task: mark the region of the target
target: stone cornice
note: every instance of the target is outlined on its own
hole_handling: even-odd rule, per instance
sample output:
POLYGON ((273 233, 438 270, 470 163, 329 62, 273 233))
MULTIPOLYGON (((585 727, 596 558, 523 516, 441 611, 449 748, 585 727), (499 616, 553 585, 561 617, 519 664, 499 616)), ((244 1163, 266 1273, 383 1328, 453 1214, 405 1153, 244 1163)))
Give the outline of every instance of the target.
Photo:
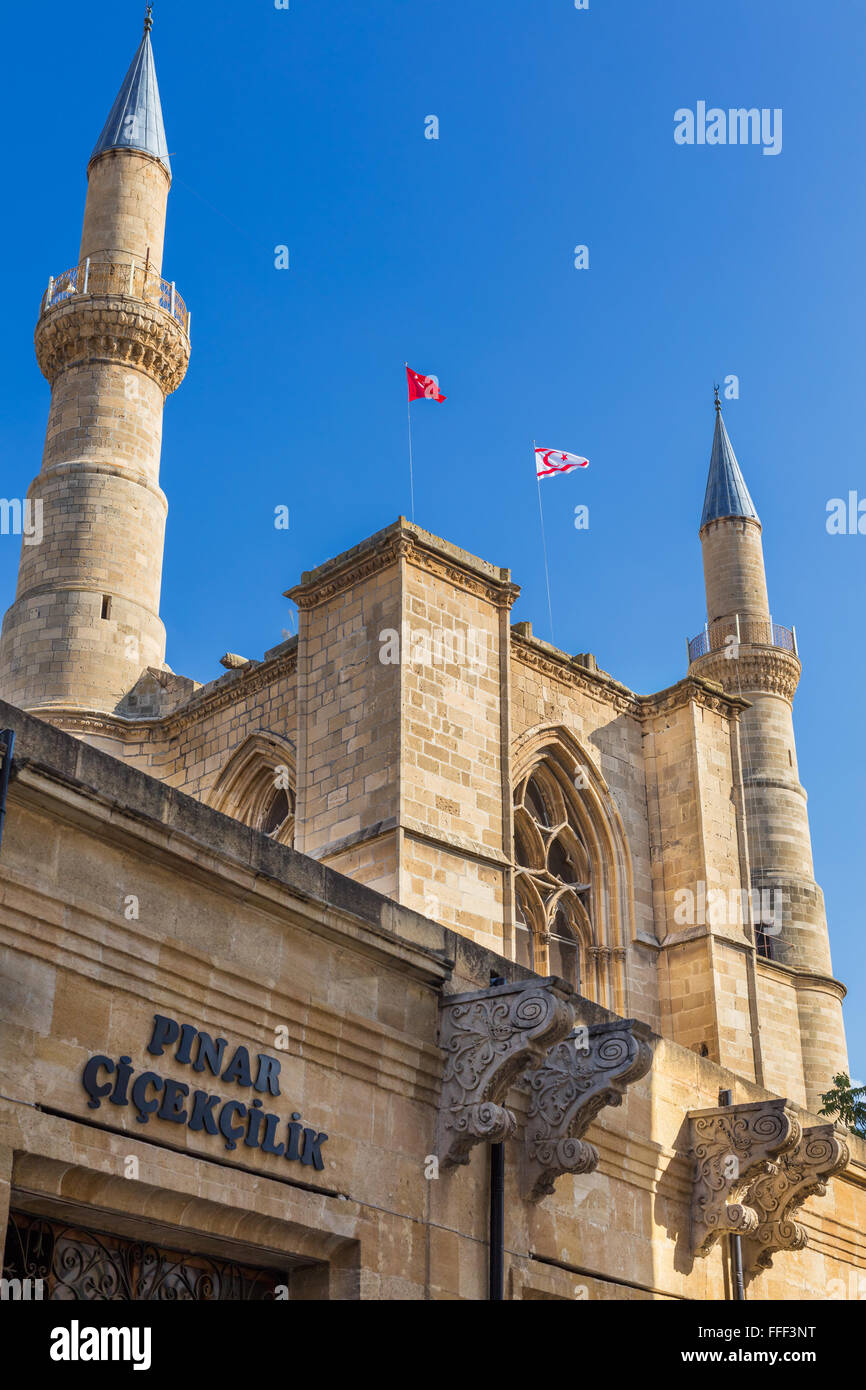
POLYGON ((413 839, 432 844, 445 851, 452 850, 458 855, 494 865, 510 867, 513 861, 500 850, 487 846, 461 835, 441 830, 434 830, 428 825, 405 816, 401 819, 401 825, 407 835, 413 839))
POLYGON ((515 632, 512 628, 510 645, 513 658, 550 679, 559 681, 572 689, 576 689, 623 713, 629 713, 640 718, 640 697, 602 671, 592 671, 572 657, 537 639, 515 632))
POLYGON ((758 974, 779 979, 787 979, 797 990, 815 988, 832 995, 842 1002, 847 994, 847 988, 840 980, 798 967, 785 964, 757 955, 758 974))
POLYGON ((301 582, 284 594, 303 610, 312 609, 402 560, 496 606, 510 610, 519 593, 519 588, 510 581, 510 571, 491 565, 400 518, 397 522, 349 551, 302 575, 301 582))
POLYGON ((719 684, 728 692, 763 693, 778 695, 791 703, 801 675, 801 662, 792 653, 780 648, 751 646, 741 644, 737 658, 730 658, 723 649, 709 653, 697 659, 691 668, 694 675, 719 684))
POLYGON ((163 722, 167 733, 174 734, 203 717, 207 717, 235 703, 239 699, 255 693, 273 682, 291 674, 297 666, 297 646, 272 660, 252 663, 223 685, 219 681, 210 689, 204 687, 195 693, 187 703, 165 717, 163 722))
POLYGON ((736 529, 744 530, 748 528, 754 528, 760 536, 762 532, 762 526, 760 520, 756 517, 744 517, 729 515, 729 516, 713 518, 702 526, 699 531, 699 537, 702 541, 704 536, 717 529, 732 525, 736 529))
POLYGON ((272 660, 253 664, 243 669, 223 686, 218 682, 210 689, 204 688, 195 692, 188 701, 166 715, 149 718, 135 718, 92 710, 76 710, 66 706, 41 705, 30 712, 70 733, 85 732, 117 737, 153 736, 157 733, 171 737, 201 719, 209 717, 234 704, 239 700, 292 673, 297 663, 297 648, 293 649, 272 660))
MULTIPOLYGON (((229 831, 212 823, 230 819, 139 772, 119 765, 123 787, 142 778, 144 799, 151 803, 149 812, 124 804, 113 789, 85 785, 68 771, 17 757, 14 797, 27 806, 88 829, 103 840, 131 848, 145 860, 210 886, 218 876, 224 897, 256 905, 264 912, 288 913, 302 928, 342 945, 351 942, 356 949, 382 963, 401 962, 401 967, 438 987, 450 978, 454 966, 444 951, 445 929, 375 892, 238 823, 229 831), (423 931, 401 934, 397 928, 404 913, 409 927, 421 924, 423 931)), ((83 744, 85 761, 94 762, 93 754, 112 762, 111 757, 83 744)), ((97 909, 87 904, 91 917, 97 909)))
POLYGON ((38 321, 35 332, 35 349, 40 368, 52 387, 60 372, 72 366, 103 361, 142 371, 153 379, 167 396, 179 386, 187 370, 190 352, 189 338, 173 316, 157 306, 130 296, 116 294, 80 296, 66 301, 45 312, 38 321))
POLYGON ((697 674, 690 674, 673 686, 652 695, 640 697, 643 717, 669 713, 693 703, 704 709, 732 720, 738 719, 743 710, 749 708, 749 701, 736 693, 725 691, 720 684, 697 674))
POLYGON ((517 633, 511 630, 511 648, 514 658, 549 678, 582 692, 621 712, 643 719, 670 712, 692 703, 730 719, 737 718, 742 710, 748 708, 749 702, 738 695, 726 692, 720 685, 696 675, 687 676, 673 686, 649 695, 636 694, 606 673, 598 670, 591 670, 576 659, 534 638, 517 633))

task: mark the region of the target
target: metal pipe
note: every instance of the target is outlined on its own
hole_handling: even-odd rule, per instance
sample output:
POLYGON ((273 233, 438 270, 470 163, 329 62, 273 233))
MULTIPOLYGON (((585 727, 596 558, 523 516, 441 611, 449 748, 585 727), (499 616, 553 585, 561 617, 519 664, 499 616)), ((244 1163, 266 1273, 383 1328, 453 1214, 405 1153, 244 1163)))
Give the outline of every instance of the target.
POLYGON ((505 1158, 504 1143, 495 1143, 490 1146, 490 1249, 489 1272, 489 1300, 494 1301, 504 1301, 504 1186, 505 1158))
POLYGON ((90 265, 90 258, 88 257, 85 263, 85 269, 84 284, 82 293, 87 294, 88 292, 90 265))
MULTIPOLYGON (((489 1301, 504 1301, 504 1195, 505 1151, 503 1143, 493 1143, 490 1148, 489 1276, 489 1301)), ((492 988, 507 984, 505 977, 490 973, 490 984, 492 988)))
POLYGON ((6 809, 6 803, 15 739, 15 732, 10 729, 0 731, 0 755, 2 755, 2 764, 0 764, 0 845, 2 845, 2 838, 6 809))
MULTIPOLYGON (((729 1240, 731 1259, 731 1271, 733 1295, 733 1301, 746 1301, 745 1291, 742 1256, 741 1236, 736 1233, 730 1233, 729 1240)), ((732 1105, 732 1090, 719 1090, 719 1106, 727 1107, 732 1105)))
POLYGON ((731 1234, 730 1239, 734 1294, 734 1301, 746 1301, 743 1268, 741 1238, 739 1234, 731 1234))

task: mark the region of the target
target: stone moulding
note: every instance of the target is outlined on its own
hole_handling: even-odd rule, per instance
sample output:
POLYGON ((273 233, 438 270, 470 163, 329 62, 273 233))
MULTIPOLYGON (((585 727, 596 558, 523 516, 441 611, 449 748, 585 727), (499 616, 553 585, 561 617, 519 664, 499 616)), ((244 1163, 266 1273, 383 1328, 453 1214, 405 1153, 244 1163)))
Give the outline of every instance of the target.
POLYGON ((490 987, 486 990, 443 997, 440 1005, 439 1044, 446 1054, 439 1117, 438 1154, 441 1167, 467 1164, 472 1147, 479 1142, 500 1143, 516 1134, 516 1119, 504 1103, 509 1086, 522 1072, 540 1062, 550 1047, 568 1035, 574 1024, 571 988, 562 981, 553 977, 490 987))
POLYGON ((757 1232, 762 1219, 750 1201, 755 1178, 778 1172, 777 1160, 800 1144, 802 1131, 793 1109, 784 1097, 770 1100, 688 1113, 690 1151, 694 1164, 694 1185, 691 1212, 691 1245, 694 1256, 705 1257, 721 1235, 732 1233, 751 1236, 757 1232))
POLYGON ((743 1242, 744 1270, 753 1275, 772 1266, 772 1255, 778 1251, 803 1249, 807 1244, 807 1232, 792 1217, 810 1196, 826 1194, 828 1180, 846 1168, 850 1160, 850 1150, 832 1122, 804 1129, 800 1141, 795 1148, 782 1154, 771 1172, 759 1177, 750 1188, 748 1201, 759 1217, 758 1229, 743 1242))
POLYGON ((35 334, 36 355, 42 373, 53 386, 59 374, 68 367, 103 361, 143 371, 159 385, 166 396, 176 390, 185 376, 190 354, 189 338, 169 312, 145 302, 117 294, 74 299, 46 312, 38 321, 35 334))
POLYGON ((329 564, 303 577, 300 583, 284 593, 302 610, 309 610, 355 587, 365 580, 403 561, 497 607, 510 610, 519 594, 519 587, 511 582, 507 571, 495 571, 493 566, 485 567, 489 572, 483 573, 472 563, 462 563, 458 555, 440 555, 433 546, 425 543, 424 534, 408 526, 395 530, 375 548, 360 554, 350 552, 331 568, 329 564))
POLYGON ((581 1027, 573 1035, 554 1045, 528 1080, 532 1097, 526 1128, 524 1146, 524 1179, 529 1199, 535 1201, 553 1192, 556 1179, 563 1174, 594 1172, 599 1160, 598 1149, 581 1138, 604 1106, 619 1106, 627 1087, 650 1071, 652 1059, 648 1028, 632 1019, 581 1027))
POLYGON ((697 658, 694 664, 695 674, 720 684, 727 690, 736 693, 742 690, 747 701, 751 692, 773 693, 792 703, 799 682, 801 667, 799 659, 791 653, 779 648, 757 648, 743 644, 736 659, 728 659, 724 651, 716 651, 697 658))

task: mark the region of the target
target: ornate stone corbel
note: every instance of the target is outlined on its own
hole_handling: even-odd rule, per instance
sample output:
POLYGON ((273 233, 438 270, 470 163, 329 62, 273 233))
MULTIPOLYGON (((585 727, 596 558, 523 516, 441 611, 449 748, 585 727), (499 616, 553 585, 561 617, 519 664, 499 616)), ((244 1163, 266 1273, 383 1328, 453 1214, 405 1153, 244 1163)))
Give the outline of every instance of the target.
POLYGON ((792 1217, 810 1196, 825 1194, 829 1179, 844 1169, 850 1160, 850 1150, 832 1122, 804 1129, 800 1141, 795 1148, 782 1154, 772 1172, 758 1177, 749 1189, 748 1203, 759 1215, 758 1229, 743 1242, 744 1269, 751 1274, 771 1267, 773 1254, 780 1251, 803 1249, 807 1243, 807 1232, 792 1217))
POLYGON ((694 1172, 694 1187, 691 1212, 691 1238, 693 1254, 704 1257, 721 1235, 733 1232, 749 1236, 757 1231, 761 1219, 749 1201, 748 1190, 756 1177, 777 1172, 775 1160, 796 1147, 803 1131, 786 1098, 772 1100, 692 1112, 688 1116, 694 1172))
POLYGON ((553 1046, 529 1080, 532 1097, 525 1134, 525 1179, 530 1200, 537 1200, 553 1192, 557 1178, 566 1173, 593 1172, 600 1158, 595 1147, 581 1138, 603 1107, 620 1105, 627 1086, 647 1073, 652 1063, 652 1052, 647 1039, 649 1030, 634 1020, 624 1020, 578 1028, 573 1035, 553 1046))
POLYGON ((516 1133, 515 1115, 503 1105, 509 1087, 521 1072, 540 1061, 549 1047, 570 1032, 574 1022, 571 988, 554 977, 497 986, 477 992, 446 996, 440 1004, 439 1044, 446 1054, 440 1110, 438 1149, 441 1166, 467 1163, 472 1146, 482 1141, 502 1142, 516 1133))

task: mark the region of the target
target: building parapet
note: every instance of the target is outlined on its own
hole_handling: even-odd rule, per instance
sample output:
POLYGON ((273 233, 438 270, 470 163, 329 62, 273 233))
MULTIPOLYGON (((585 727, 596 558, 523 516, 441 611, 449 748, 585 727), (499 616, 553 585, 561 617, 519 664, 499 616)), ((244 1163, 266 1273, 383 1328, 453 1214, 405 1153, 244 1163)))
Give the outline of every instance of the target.
POLYGON ((711 652, 723 650, 734 642, 741 645, 753 645, 775 647, 798 656, 796 628, 789 629, 768 619, 759 619, 736 614, 705 625, 704 630, 688 642, 688 654, 690 663, 711 652))
POLYGON ((166 281, 148 265, 133 261, 123 262, 94 262, 88 258, 79 264, 50 279, 40 306, 40 317, 58 305, 83 296, 112 296, 123 295, 142 300, 169 313, 189 337, 191 315, 176 288, 175 282, 166 281))

